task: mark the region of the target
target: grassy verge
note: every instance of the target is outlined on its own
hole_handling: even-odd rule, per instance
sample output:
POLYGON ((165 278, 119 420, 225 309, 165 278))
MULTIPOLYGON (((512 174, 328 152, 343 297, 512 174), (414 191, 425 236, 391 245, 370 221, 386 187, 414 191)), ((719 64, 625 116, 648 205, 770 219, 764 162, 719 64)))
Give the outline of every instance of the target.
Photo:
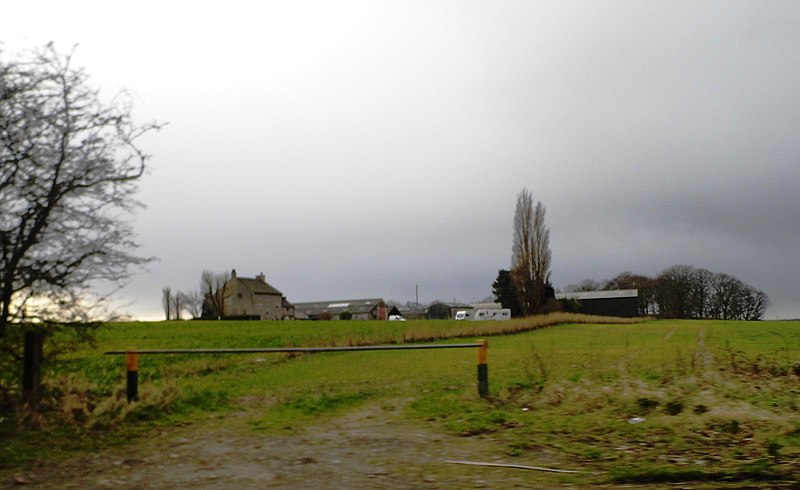
POLYGON ((704 482, 745 481, 795 482, 800 469, 800 418, 797 411, 800 395, 797 362, 800 357, 800 335, 796 326, 762 323, 702 322, 663 322, 632 326, 569 326, 512 337, 499 337, 491 342, 492 401, 484 402, 460 391, 434 391, 413 404, 416 415, 443 425, 451 434, 504 440, 507 458, 526 461, 552 460, 571 468, 602 473, 595 482, 638 483, 695 481, 704 482))
POLYGON ((800 323, 680 321, 652 321, 636 324, 565 324, 545 330, 552 318, 524 324, 475 324, 460 322, 176 322, 113 325, 101 331, 97 349, 78 352, 48 377, 61 387, 64 402, 58 419, 72 422, 56 430, 21 429, 10 421, 0 422, 0 472, 9 472, 85 450, 94 450, 145 434, 153 427, 189 423, 201 416, 256 406, 250 426, 261 433, 301 432, 304 426, 364 404, 392 398, 410 399, 409 417, 458 437, 490 438, 504 449, 497 456, 520 464, 557 466, 589 472, 581 476, 565 476, 565 482, 586 483, 710 482, 731 480, 785 482, 800 472, 800 419, 798 415, 800 371, 800 323), (476 353, 470 350, 333 353, 309 355, 271 355, 143 356, 140 361, 141 401, 129 406, 124 400, 124 362, 121 356, 103 356, 102 351, 128 348, 255 347, 380 344, 413 340, 430 342, 464 336, 469 340, 492 334, 489 351, 491 400, 477 398, 475 380, 476 353), (522 331, 515 334, 490 330, 498 328, 522 331))
MULTIPOLYGON (((542 328, 569 321, 596 321, 586 317, 549 315, 522 320, 483 323, 430 321, 392 322, 339 321, 335 322, 206 322, 202 321, 140 322, 111 324, 99 330, 96 345, 67 356, 59 365, 45 374, 51 395, 44 401, 42 410, 24 422, 0 417, 0 470, 12 471, 44 461, 56 461, 83 448, 93 451, 105 446, 113 446, 156 427, 191 421, 200 414, 227 411, 252 399, 272 407, 270 415, 253 423, 260 430, 287 430, 303 426, 304 421, 329 415, 364 400, 378 396, 390 386, 385 381, 395 373, 406 373, 409 366, 425 365, 415 376, 424 381, 426 371, 447 371, 429 366, 437 356, 423 356, 425 362, 416 360, 420 353, 405 354, 399 368, 393 364, 384 364, 387 355, 300 356, 274 355, 143 356, 140 361, 140 402, 130 405, 125 400, 124 359, 120 356, 105 356, 103 351, 135 348, 260 347, 368 345, 448 339, 473 334, 487 335, 542 328), (382 365, 389 366, 387 372, 381 372, 382 365), (371 368, 364 371, 364 362, 371 368)), ((472 354, 454 356, 464 360, 474 358, 472 354)))

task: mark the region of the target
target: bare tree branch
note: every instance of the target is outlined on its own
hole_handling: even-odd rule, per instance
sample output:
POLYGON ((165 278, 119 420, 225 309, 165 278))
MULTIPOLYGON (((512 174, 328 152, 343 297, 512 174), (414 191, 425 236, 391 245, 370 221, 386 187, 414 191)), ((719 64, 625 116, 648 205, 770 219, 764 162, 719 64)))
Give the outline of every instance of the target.
POLYGON ((137 138, 161 127, 154 123, 138 125, 132 121, 130 104, 123 94, 105 104, 91 85, 85 72, 72 66, 72 52, 60 54, 51 43, 14 61, 0 60, 0 338, 4 335, 9 324, 31 318, 46 319, 54 304, 61 305, 62 315, 70 311, 76 318, 85 317, 86 297, 91 287, 99 281, 108 281, 119 286, 130 276, 133 267, 142 265, 151 259, 136 256, 132 228, 123 216, 141 205, 134 198, 137 181, 144 173, 148 157, 136 144, 137 138))

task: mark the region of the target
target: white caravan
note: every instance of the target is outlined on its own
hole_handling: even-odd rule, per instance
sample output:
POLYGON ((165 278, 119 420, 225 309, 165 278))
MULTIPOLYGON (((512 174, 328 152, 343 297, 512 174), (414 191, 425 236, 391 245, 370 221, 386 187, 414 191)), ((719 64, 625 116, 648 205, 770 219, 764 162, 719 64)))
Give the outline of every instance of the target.
POLYGON ((510 309, 506 308, 502 309, 489 309, 467 310, 461 310, 456 313, 454 319, 459 320, 488 321, 490 320, 499 321, 511 320, 511 314, 510 309))
POLYGON ((459 310, 461 311, 457 311, 454 317, 455 320, 471 320, 473 319, 472 310, 459 310))

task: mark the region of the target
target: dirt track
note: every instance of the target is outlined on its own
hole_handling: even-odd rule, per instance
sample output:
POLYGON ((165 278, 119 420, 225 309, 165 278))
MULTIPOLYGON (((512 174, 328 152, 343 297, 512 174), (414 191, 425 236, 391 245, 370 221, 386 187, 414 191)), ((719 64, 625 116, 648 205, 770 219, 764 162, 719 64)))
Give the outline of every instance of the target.
MULTIPOLYGON (((508 461, 496 443, 489 437, 464 438, 437 434, 423 422, 413 422, 401 416, 403 402, 384 402, 357 409, 297 435, 269 436, 254 432, 247 422, 254 415, 248 412, 228 415, 224 418, 204 421, 191 426, 171 429, 137 445, 127 453, 117 449, 70 462, 62 466, 21 475, 24 485, 10 483, 11 488, 199 488, 210 489, 255 488, 533 488, 561 486, 570 480, 560 475, 511 469, 464 466, 445 462, 451 460, 494 462, 508 461)), ((542 461, 513 461, 518 464, 547 464, 542 461)))

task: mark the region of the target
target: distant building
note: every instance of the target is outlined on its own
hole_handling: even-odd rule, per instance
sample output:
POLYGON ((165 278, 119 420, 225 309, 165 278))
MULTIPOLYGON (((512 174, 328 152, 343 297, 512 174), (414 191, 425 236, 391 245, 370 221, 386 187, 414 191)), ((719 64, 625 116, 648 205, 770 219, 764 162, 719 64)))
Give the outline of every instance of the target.
POLYGON ((481 309, 501 309, 502 307, 501 303, 485 302, 468 304, 458 303, 451 303, 435 302, 430 305, 427 310, 427 319, 453 319, 458 311, 471 311, 481 309))
POLYGON ((263 272, 254 278, 239 277, 234 269, 230 278, 224 287, 224 310, 226 318, 235 317, 266 320, 295 319, 295 306, 290 303, 281 292, 266 282, 263 272))
POLYGON ((440 302, 435 302, 430 305, 427 309, 427 315, 426 315, 428 319, 439 319, 448 320, 453 318, 454 314, 452 310, 452 305, 440 302))
MULTIPOLYGON (((405 318, 409 320, 422 320, 427 319, 427 311, 417 305, 409 308, 405 307, 394 307, 395 310, 405 318)), ((393 314, 390 310, 390 315, 393 314)))
POLYGON ((461 311, 467 309, 472 309, 472 306, 461 303, 451 303, 435 302, 430 305, 427 310, 427 319, 443 319, 448 320, 453 319, 457 311, 461 311))
POLYGON ((477 303, 473 303, 469 306, 474 309, 501 309, 503 308, 501 303, 493 302, 481 302, 477 303))
POLYGON ((616 290, 563 293, 556 293, 556 299, 566 305, 567 310, 589 315, 625 317, 638 317, 638 305, 639 301, 637 288, 628 290, 616 290))
POLYGON ((384 300, 380 298, 374 298, 370 299, 358 299, 312 302, 294 303, 296 319, 305 319, 314 320, 327 319, 338 320, 341 314, 347 312, 353 320, 387 320, 389 313, 387 306, 384 300))

